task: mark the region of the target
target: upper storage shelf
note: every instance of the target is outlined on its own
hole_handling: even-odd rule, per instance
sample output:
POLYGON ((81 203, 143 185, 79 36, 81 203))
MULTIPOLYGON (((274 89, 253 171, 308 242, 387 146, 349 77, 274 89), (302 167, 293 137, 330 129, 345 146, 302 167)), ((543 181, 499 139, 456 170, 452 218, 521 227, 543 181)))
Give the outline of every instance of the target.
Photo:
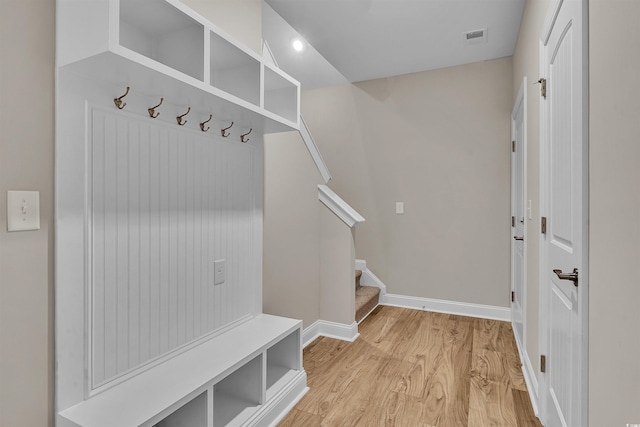
POLYGON ((203 82, 204 76, 204 25, 163 1, 121 0, 119 14, 119 44, 124 47, 197 79, 203 82))
POLYGON ((282 71, 265 64, 260 56, 240 44, 224 32, 177 0, 58 0, 58 42, 57 57, 58 67, 121 87, 129 86, 148 96, 172 98, 176 103, 197 104, 221 119, 234 121, 257 132, 268 133, 299 129, 299 83, 282 71))

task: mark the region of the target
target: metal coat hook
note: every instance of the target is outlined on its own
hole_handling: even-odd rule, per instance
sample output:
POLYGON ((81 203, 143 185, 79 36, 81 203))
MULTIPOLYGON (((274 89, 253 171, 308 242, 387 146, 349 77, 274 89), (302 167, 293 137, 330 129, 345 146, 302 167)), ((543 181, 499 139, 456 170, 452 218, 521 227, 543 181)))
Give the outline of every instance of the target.
POLYGON ((156 118, 159 116, 160 112, 158 112, 156 113, 155 109, 162 105, 163 101, 163 98, 161 97, 160 103, 153 107, 149 108, 148 107, 148 112, 151 118, 156 118))
POLYGON ((126 88, 126 92, 121 96, 117 98, 114 99, 114 102, 117 108, 119 109, 123 109, 126 105, 126 103, 122 101, 123 98, 127 96, 130 90, 130 88, 128 85, 126 88))
POLYGON ((252 132, 252 128, 250 128, 249 132, 245 133, 246 134, 241 134, 241 142, 245 143, 249 141, 249 138, 244 139, 252 132))
POLYGON ((190 112, 190 108, 189 106, 187 112, 182 115, 180 115, 176 117, 177 123, 181 126, 185 125, 187 123, 187 119, 183 121, 183 117, 185 117, 190 112))
POLYGON ((212 120, 212 114, 210 114, 209 119, 205 120, 204 122, 200 123, 200 127, 203 132, 206 132, 211 128, 207 126, 205 130, 205 124, 212 120))
POLYGON ((226 131, 230 129, 234 124, 234 122, 231 122, 231 125, 229 127, 221 129, 221 133, 222 137, 226 137, 230 136, 230 133, 226 133, 226 131))

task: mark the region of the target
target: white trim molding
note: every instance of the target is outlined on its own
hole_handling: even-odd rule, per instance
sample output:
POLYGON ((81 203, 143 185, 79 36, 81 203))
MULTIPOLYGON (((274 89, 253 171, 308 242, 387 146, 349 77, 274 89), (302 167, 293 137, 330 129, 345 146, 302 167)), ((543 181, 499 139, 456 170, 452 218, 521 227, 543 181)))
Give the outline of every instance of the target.
POLYGON ((511 322, 511 310, 507 307, 492 306, 479 304, 425 298, 392 294, 386 294, 381 296, 380 305, 394 306, 450 314, 480 318, 511 322))
POLYGON ((532 407, 536 416, 540 416, 539 409, 538 384, 537 378, 535 374, 535 370, 527 353, 526 351, 520 352, 520 356, 522 364, 522 371, 529 394, 532 407))
POLYGON ((310 390, 306 385, 306 373, 304 370, 296 376, 295 380, 290 383, 274 396, 270 401, 266 403, 264 410, 259 412, 257 416, 246 423, 250 425, 275 427, 305 395, 310 390))
POLYGON ((319 194, 318 195, 320 201, 324 204, 348 226, 351 228, 360 223, 365 222, 365 218, 362 216, 339 196, 328 187, 325 185, 318 185, 319 194))
POLYGON ((514 333, 514 336, 519 356, 522 364, 521 368, 535 415, 539 417, 539 406, 538 383, 535 370, 524 345, 523 344, 517 334, 514 333))
POLYGON ((305 347, 317 338, 321 336, 337 339, 350 342, 354 342, 359 336, 358 325, 355 321, 350 325, 344 324, 321 320, 318 320, 311 325, 303 330, 303 347, 305 347))
MULTIPOLYGON (((528 150, 528 129, 527 125, 528 117, 528 97, 527 93, 528 79, 524 75, 511 115, 511 132, 512 140, 521 145, 517 150, 521 150, 522 156, 521 172, 522 182, 522 211, 526 218, 528 194, 528 160, 527 156, 528 150), (517 120, 518 114, 522 109, 522 136, 519 142, 516 137, 517 120)), ((518 346, 527 340, 527 329, 528 319, 527 315, 528 283, 528 245, 524 243, 523 248, 522 285, 521 289, 522 295, 517 295, 521 308, 521 315, 516 314, 516 303, 512 301, 510 306, 512 307, 512 317, 511 321, 518 346), (519 332, 516 326, 516 318, 522 318, 522 336, 519 338, 519 332)), ((512 173, 511 180, 512 186, 511 203, 512 215, 516 215, 517 209, 517 203, 516 188, 518 179, 516 175, 518 160, 515 152, 512 152, 512 173)), ((510 290, 517 293, 521 290, 516 289, 516 270, 515 266, 516 248, 516 242, 511 240, 510 256, 511 260, 511 278, 510 290)), ((523 232, 524 242, 528 242, 531 217, 527 217, 523 224, 523 232)), ((512 228, 512 233, 515 233, 516 228, 512 228)))
POLYGON ((328 183, 331 179, 331 175, 325 162, 312 136, 306 123, 300 114, 299 127, 299 132, 315 164, 325 183, 328 183))

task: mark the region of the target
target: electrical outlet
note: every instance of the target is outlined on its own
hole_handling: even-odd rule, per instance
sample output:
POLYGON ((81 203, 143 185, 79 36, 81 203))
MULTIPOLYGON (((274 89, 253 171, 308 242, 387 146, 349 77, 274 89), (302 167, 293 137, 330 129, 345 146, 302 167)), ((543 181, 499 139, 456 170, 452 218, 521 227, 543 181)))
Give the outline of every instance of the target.
POLYGON ((404 203, 402 202, 396 202, 396 214, 404 214, 404 203))
POLYGON ((222 260, 218 260, 214 261, 214 285, 220 285, 226 282, 226 262, 223 258, 222 260))

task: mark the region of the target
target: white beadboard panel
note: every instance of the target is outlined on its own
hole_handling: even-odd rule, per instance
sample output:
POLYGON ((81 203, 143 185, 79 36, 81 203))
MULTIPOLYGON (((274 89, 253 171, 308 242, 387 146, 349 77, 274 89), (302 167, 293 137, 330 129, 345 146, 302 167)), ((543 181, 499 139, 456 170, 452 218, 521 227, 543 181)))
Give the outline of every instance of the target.
POLYGON ((91 107, 89 117, 90 213, 90 285, 91 388, 95 389, 118 377, 254 313, 256 283, 256 259, 255 232, 259 229, 256 198, 260 201, 255 182, 255 162, 261 159, 255 146, 225 140, 210 133, 200 133, 117 110, 91 107), (222 285, 214 286, 214 260, 226 260, 226 281, 222 285))

